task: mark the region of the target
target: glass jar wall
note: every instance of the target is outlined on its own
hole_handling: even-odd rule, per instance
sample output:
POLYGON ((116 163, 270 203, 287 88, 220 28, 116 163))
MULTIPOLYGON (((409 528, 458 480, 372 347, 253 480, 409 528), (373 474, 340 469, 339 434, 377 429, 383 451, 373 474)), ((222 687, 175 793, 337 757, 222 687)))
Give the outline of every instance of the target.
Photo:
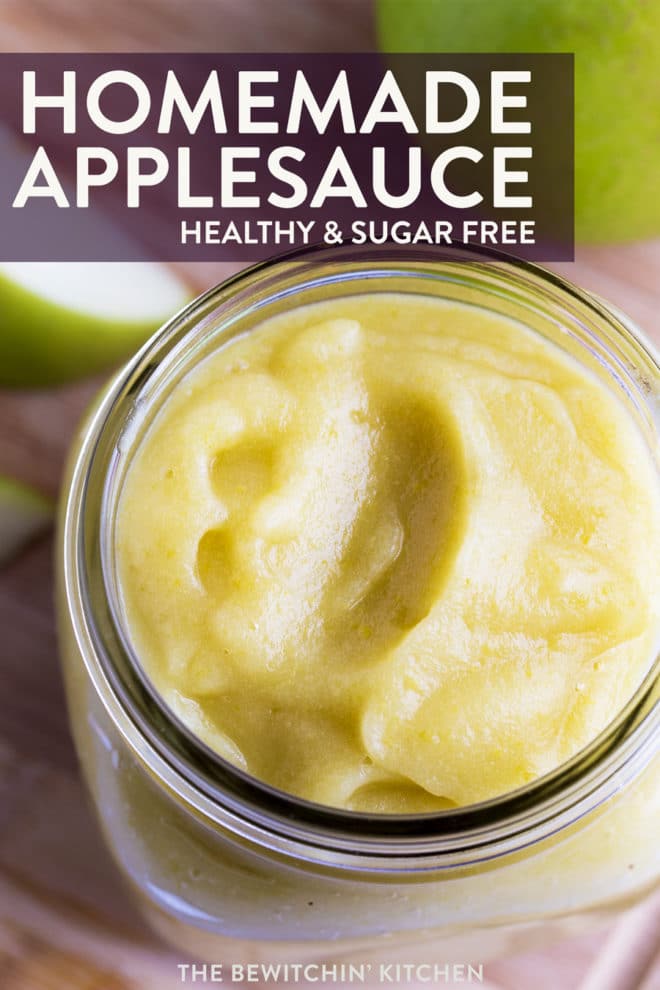
POLYGON ((61 648, 74 736, 104 834, 118 864, 157 931, 198 958, 279 961, 426 959, 432 940, 434 957, 478 962, 529 939, 570 930, 606 910, 641 896, 657 882, 659 872, 660 776, 657 662, 625 710, 594 743, 563 767, 516 792, 479 805, 427 815, 365 815, 313 805, 270 788, 213 754, 181 725, 157 695, 133 654, 119 611, 113 555, 116 500, 133 453, 167 397, 198 361, 271 316, 306 303, 369 292, 412 293, 465 302, 522 322, 571 354, 625 403, 658 466, 658 409, 660 373, 654 352, 625 319, 558 278, 532 266, 446 254, 438 260, 395 258, 385 250, 360 258, 335 249, 257 266, 204 295, 166 326, 108 386, 84 426, 72 455, 61 522, 58 601, 61 648))

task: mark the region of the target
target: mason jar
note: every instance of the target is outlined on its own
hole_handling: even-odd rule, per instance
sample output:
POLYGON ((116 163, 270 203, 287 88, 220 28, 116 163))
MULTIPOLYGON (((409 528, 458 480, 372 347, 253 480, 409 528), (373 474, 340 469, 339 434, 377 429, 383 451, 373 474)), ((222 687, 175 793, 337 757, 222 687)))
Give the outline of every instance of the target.
POLYGON ((84 774, 109 848, 154 929, 187 954, 213 962, 221 959, 318 964, 342 960, 369 968, 388 960, 457 960, 478 965, 494 955, 576 929, 587 921, 644 896, 658 880, 660 861, 660 709, 657 659, 629 703, 599 737, 567 763, 521 789, 477 805, 418 815, 373 815, 312 804, 256 780, 208 749, 165 705, 134 656, 118 603, 114 531, 118 493, 137 447, 165 400, 199 361, 274 315, 311 302, 370 293, 418 294, 467 303, 521 322, 562 348, 619 398, 643 437, 656 470, 660 467, 658 436, 660 369, 652 346, 623 315, 551 273, 529 264, 453 249, 432 256, 394 255, 386 248, 361 256, 337 248, 316 250, 252 267, 199 297, 158 332, 110 383, 85 422, 72 453, 62 508, 57 570, 60 641, 72 728, 84 774))

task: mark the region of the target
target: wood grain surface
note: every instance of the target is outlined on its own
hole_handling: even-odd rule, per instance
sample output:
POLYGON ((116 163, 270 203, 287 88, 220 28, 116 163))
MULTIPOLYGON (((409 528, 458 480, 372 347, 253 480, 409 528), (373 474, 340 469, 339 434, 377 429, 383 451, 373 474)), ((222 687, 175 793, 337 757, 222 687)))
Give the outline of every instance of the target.
MULTIPOLYGON (((125 893, 103 847, 83 793, 68 732, 56 654, 52 604, 52 539, 44 538, 0 572, 0 990, 164 990, 180 986, 175 957, 146 930, 125 893)), ((111 5, 79 0, 0 0, 0 50, 361 50, 373 46, 371 4, 365 0, 116 0, 111 5)), ((487 968, 490 985, 505 990, 633 990, 660 990, 660 963, 644 974, 616 975, 617 984, 607 982, 607 973, 613 972, 612 953, 646 956, 660 929, 657 899, 618 921, 615 935, 608 929, 525 956, 500 960, 487 968)), ((100 382, 94 381, 42 392, 0 392, 0 473, 10 473, 56 495, 65 454, 76 421, 100 382)), ((660 242, 580 250, 575 264, 556 266, 569 278, 617 304, 660 344, 660 246, 660 242)), ((188 265, 187 274, 195 288, 204 289, 225 275, 228 266, 188 265)))

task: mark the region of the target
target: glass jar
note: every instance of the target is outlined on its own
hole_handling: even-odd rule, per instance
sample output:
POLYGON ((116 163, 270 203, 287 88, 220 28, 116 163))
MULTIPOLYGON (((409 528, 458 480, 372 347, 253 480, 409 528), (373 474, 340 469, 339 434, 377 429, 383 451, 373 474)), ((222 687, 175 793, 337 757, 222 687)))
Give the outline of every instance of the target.
POLYGON ((524 322, 574 356, 626 404, 660 470, 658 435, 660 384, 659 360, 637 330, 620 314, 552 274, 530 265, 450 248, 433 256, 394 256, 385 248, 361 257, 337 248, 314 250, 251 268, 201 296, 163 328, 110 383, 86 421, 71 459, 62 513, 58 571, 59 629, 71 721, 80 758, 107 842, 155 929, 188 954, 214 962, 220 960, 306 963, 341 959, 368 967, 391 960, 437 958, 477 964, 536 938, 574 930, 583 920, 640 897, 658 881, 660 861, 659 665, 657 661, 632 700, 600 737, 565 765, 520 790, 479 805, 425 815, 379 816, 320 807, 273 790, 212 753, 179 722, 153 689, 132 652, 119 613, 113 554, 115 505, 126 466, 162 403, 196 362, 272 315, 305 303, 366 292, 418 293, 462 301, 524 322))

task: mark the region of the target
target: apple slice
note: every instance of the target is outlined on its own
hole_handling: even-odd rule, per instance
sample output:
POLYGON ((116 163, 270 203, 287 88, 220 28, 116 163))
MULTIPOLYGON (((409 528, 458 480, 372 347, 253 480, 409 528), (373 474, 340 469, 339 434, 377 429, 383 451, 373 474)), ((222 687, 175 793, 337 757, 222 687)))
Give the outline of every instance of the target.
POLYGON ((8 263, 0 263, 0 311, 3 317, 0 332, 0 385, 26 387, 60 383, 102 370, 124 359, 191 297, 191 293, 171 268, 156 262, 34 262, 8 263))
POLYGON ((0 565, 4 564, 32 539, 48 528, 54 518, 54 503, 30 487, 12 479, 0 476, 0 565))

